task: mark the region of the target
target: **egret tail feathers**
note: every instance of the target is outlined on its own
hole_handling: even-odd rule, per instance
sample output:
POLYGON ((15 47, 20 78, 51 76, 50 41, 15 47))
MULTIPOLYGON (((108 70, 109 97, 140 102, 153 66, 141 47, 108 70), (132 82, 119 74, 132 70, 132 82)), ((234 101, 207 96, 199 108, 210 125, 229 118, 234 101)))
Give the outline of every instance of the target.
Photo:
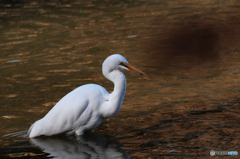
POLYGON ((29 138, 33 138, 41 135, 42 129, 40 126, 36 126, 39 122, 39 120, 37 121, 33 124, 31 124, 33 125, 29 128, 28 133, 29 138))

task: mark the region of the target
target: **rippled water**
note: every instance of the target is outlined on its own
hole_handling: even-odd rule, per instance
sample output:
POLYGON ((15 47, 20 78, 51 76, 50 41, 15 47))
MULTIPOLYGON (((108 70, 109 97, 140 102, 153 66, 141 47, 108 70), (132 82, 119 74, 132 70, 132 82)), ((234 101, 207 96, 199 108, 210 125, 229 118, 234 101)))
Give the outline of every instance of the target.
POLYGON ((239 120, 240 106, 239 102, 240 68, 240 49, 239 45, 240 39, 239 27, 240 13, 240 4, 237 0, 221 1, 214 0, 210 1, 204 0, 161 1, 153 0, 148 1, 124 0, 102 1, 62 1, 54 0, 49 2, 24 0, 26 1, 0 1, 0 91, 0 157, 11 158, 29 156, 33 158, 41 157, 46 158, 53 156, 59 156, 63 158, 72 158, 77 155, 87 158, 96 155, 111 153, 124 158, 185 158, 189 157, 210 158, 210 150, 238 151, 240 144, 239 139, 240 127, 239 120), (124 71, 128 82, 126 96, 120 113, 115 117, 105 122, 96 129, 94 134, 86 135, 80 139, 76 137, 59 137, 41 138, 34 141, 27 140, 26 131, 33 122, 43 117, 54 105, 63 96, 78 86, 89 83, 94 83, 102 85, 111 93, 114 84, 104 78, 101 72, 101 64, 107 56, 115 53, 122 54, 133 65, 150 75, 152 80, 139 79, 139 76, 124 71), (53 147, 62 144, 69 148, 56 147, 56 151, 52 151, 49 147, 53 147), (66 153, 58 154, 64 149, 70 150, 66 153), (84 144, 87 151, 82 151, 84 144), (89 150, 95 150, 96 154, 89 150), (49 142, 53 144, 49 146, 49 142))

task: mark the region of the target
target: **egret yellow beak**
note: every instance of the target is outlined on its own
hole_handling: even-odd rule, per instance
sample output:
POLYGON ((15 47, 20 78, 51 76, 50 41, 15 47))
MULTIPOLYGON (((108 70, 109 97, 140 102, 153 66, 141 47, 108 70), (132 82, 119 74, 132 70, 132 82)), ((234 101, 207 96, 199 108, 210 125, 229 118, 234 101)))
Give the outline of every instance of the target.
POLYGON ((139 75, 147 79, 151 79, 150 76, 149 76, 140 70, 131 65, 127 63, 122 62, 122 65, 126 67, 131 71, 138 74, 139 75))

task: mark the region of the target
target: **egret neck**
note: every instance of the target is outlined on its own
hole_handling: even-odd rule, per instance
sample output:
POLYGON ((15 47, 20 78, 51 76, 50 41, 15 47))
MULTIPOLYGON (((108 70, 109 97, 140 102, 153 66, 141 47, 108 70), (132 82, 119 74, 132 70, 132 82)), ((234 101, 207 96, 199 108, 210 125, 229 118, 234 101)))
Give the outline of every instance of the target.
POLYGON ((126 90, 126 79, 123 73, 120 71, 116 69, 113 70, 108 72, 104 71, 103 72, 104 76, 108 79, 114 83, 114 89, 112 93, 110 94, 109 99, 109 104, 105 107, 109 107, 104 109, 108 111, 103 112, 103 117, 106 118, 110 118, 114 116, 120 111, 124 98, 126 90))

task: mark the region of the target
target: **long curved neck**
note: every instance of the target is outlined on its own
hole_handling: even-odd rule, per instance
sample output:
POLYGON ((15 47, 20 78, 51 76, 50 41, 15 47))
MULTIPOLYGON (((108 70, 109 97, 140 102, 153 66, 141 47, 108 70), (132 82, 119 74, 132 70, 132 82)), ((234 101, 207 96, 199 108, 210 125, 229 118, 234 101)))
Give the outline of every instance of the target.
POLYGON ((114 116, 120 111, 124 98, 126 91, 126 79, 123 73, 118 70, 112 70, 114 71, 103 72, 104 76, 108 79, 114 83, 114 89, 112 93, 110 94, 109 99, 109 106, 108 104, 109 109, 108 109, 109 111, 106 116, 108 118, 114 116))
POLYGON ((110 74, 108 79, 112 81, 114 84, 114 89, 112 93, 111 94, 112 97, 116 99, 119 98, 120 101, 124 99, 125 94, 126 90, 126 79, 123 73, 118 70, 113 70, 113 71, 108 74, 110 74))

